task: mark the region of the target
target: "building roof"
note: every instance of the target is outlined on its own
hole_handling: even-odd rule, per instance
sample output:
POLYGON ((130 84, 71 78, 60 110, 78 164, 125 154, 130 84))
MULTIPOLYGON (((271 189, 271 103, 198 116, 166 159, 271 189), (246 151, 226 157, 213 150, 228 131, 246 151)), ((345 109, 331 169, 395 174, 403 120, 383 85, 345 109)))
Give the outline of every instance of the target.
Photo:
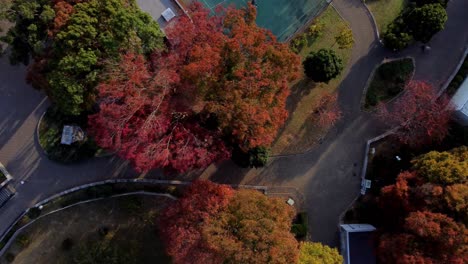
POLYGON ((451 101, 453 106, 456 111, 461 111, 464 115, 468 116, 468 78, 465 78, 464 82, 462 84, 458 89, 454 96, 453 96, 451 101))
POLYGON ((376 257, 374 248, 373 243, 373 232, 348 232, 349 238, 349 264, 376 264, 376 257))

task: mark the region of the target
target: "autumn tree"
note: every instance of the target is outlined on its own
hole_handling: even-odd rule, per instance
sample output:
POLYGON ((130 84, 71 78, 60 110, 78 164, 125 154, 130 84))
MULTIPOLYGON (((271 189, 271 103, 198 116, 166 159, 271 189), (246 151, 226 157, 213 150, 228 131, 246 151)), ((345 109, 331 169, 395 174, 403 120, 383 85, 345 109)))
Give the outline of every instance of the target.
POLYGON ((445 199, 449 209, 453 210, 461 218, 465 224, 468 224, 468 184, 456 184, 448 186, 445 190, 445 199))
POLYGON ((414 169, 418 171, 419 174, 427 178, 428 181, 445 185, 457 183, 468 183, 468 146, 463 146, 449 151, 440 152, 432 151, 416 158, 412 161, 414 169))
POLYGON ((99 93, 99 113, 89 116, 89 133, 95 137, 96 141, 101 147, 115 151, 122 157, 131 161, 139 171, 147 171, 153 168, 162 168, 170 171, 183 172, 196 168, 203 168, 215 161, 228 158, 229 153, 224 144, 218 131, 201 127, 197 119, 188 111, 177 105, 178 98, 174 95, 173 86, 178 80, 178 74, 165 66, 163 60, 159 65, 160 69, 150 73, 147 63, 142 55, 128 54, 122 58, 118 67, 108 71, 109 81, 100 84, 97 89, 99 93))
POLYGON ((314 108, 313 112, 317 116, 316 120, 317 124, 322 127, 329 127, 333 125, 342 117, 342 113, 339 107, 338 100, 338 95, 339 94, 335 93, 324 92, 319 95, 319 98, 317 104, 314 108))
POLYGON ((231 188, 204 181, 198 181, 193 184, 184 196, 173 205, 168 207, 161 217, 161 228, 162 236, 166 244, 168 254, 172 256, 175 263, 293 263, 298 260, 298 243, 290 232, 293 212, 284 202, 278 199, 271 199, 257 191, 247 190, 241 190, 234 192, 231 188))
POLYGON ((352 31, 350 28, 346 27, 341 30, 339 34, 335 37, 335 41, 337 42, 340 49, 347 49, 352 47, 354 43, 353 34, 352 36, 352 31))
POLYGON ((388 234, 381 237, 379 245, 378 254, 379 258, 382 263, 463 263, 466 261, 466 248, 468 241, 468 233, 466 227, 462 224, 457 223, 449 217, 443 214, 419 211, 410 213, 406 219, 403 232, 396 234, 388 234))
POLYGON ((311 52, 303 62, 304 71, 307 77, 311 78, 314 82, 323 82, 328 83, 331 79, 335 78, 340 74, 344 67, 341 59, 333 50, 329 49, 321 49, 316 52, 311 52))
POLYGON ((336 248, 331 248, 327 246, 320 243, 305 242, 301 242, 300 247, 300 253, 299 264, 343 264, 343 257, 341 256, 336 248))
POLYGON ((399 127, 394 135, 401 143, 406 144, 412 147, 419 147, 425 144, 442 141, 448 132, 448 124, 452 113, 451 109, 448 105, 448 100, 444 97, 438 98, 437 94, 433 87, 428 83, 417 81, 412 81, 407 86, 403 95, 397 99, 395 103, 390 106, 383 104, 379 105, 378 116, 381 121, 393 127, 399 127))
POLYGON ((251 5, 239 10, 232 8, 222 9, 214 15, 197 3, 190 7, 191 17, 180 16, 165 29, 169 42, 168 49, 152 53, 150 69, 132 64, 138 60, 129 58, 120 65, 118 70, 109 70, 104 74, 109 80, 99 85, 99 96, 100 112, 92 117, 90 124, 100 146, 119 151, 122 157, 133 161, 137 168, 144 171, 154 168, 165 168, 180 172, 205 167, 213 162, 229 157, 228 148, 236 148, 245 153, 258 153, 249 165, 259 166, 266 162, 267 154, 264 150, 270 145, 287 116, 285 102, 289 92, 289 84, 298 74, 299 57, 290 51, 286 45, 278 42, 270 32, 260 28, 255 23, 256 9, 251 5))
POLYGON ((167 253, 171 256, 174 263, 220 263, 222 259, 217 253, 213 251, 206 239, 206 235, 204 230, 205 226, 211 223, 211 220, 227 207, 235 192, 228 186, 215 184, 208 181, 200 180, 195 181, 174 204, 169 206, 162 212, 160 225, 159 229, 166 248, 167 253))
POLYGON ((298 56, 290 51, 286 44, 278 43, 272 33, 257 26, 255 22, 256 14, 256 8, 251 5, 241 9, 230 8, 218 11, 215 16, 210 15, 210 11, 195 3, 191 8, 191 20, 186 17, 181 17, 165 30, 172 45, 172 52, 183 64, 181 68, 181 88, 185 93, 191 91, 191 104, 199 106, 198 110, 204 117, 214 119, 217 127, 227 135, 232 143, 239 146, 245 151, 258 146, 269 146, 275 138, 277 131, 286 119, 285 101, 289 93, 288 83, 298 77, 300 60, 298 56))

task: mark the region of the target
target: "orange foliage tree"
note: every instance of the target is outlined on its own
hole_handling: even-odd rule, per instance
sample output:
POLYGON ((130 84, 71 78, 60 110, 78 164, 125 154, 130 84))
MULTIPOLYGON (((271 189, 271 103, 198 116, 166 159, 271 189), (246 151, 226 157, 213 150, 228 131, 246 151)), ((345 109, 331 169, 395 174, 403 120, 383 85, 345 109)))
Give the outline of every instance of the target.
POLYGON ((299 252, 299 245, 290 231, 293 214, 292 209, 279 199, 270 199, 257 191, 249 190, 234 191, 230 188, 223 185, 219 185, 206 181, 196 181, 189 189, 183 197, 164 211, 161 217, 160 229, 168 254, 172 256, 174 263, 274 263, 294 263, 298 260, 299 252))
POLYGON ((168 40, 167 50, 153 52, 151 59, 151 67, 147 67, 141 57, 136 58, 131 54, 124 56, 119 66, 106 72, 107 81, 98 85, 100 112, 90 117, 91 132, 101 147, 117 151, 124 158, 130 160, 140 172, 156 168, 162 168, 178 172, 185 172, 193 169, 206 167, 212 163, 229 157, 231 146, 246 151, 256 147, 270 145, 287 116, 285 102, 289 92, 288 83, 298 76, 300 61, 298 56, 290 51, 286 44, 278 43, 272 33, 255 25, 256 10, 252 5, 239 10, 232 8, 220 9, 213 15, 198 2, 190 7, 190 17, 182 16, 174 20, 165 30, 168 40))
POLYGON ((443 214, 424 211, 417 211, 409 214, 405 221, 404 232, 397 234, 388 234, 381 237, 378 250, 381 263, 400 263, 404 264, 415 263, 458 263, 460 264, 468 262, 467 248, 468 244, 468 231, 463 224, 459 224, 449 217, 443 214))

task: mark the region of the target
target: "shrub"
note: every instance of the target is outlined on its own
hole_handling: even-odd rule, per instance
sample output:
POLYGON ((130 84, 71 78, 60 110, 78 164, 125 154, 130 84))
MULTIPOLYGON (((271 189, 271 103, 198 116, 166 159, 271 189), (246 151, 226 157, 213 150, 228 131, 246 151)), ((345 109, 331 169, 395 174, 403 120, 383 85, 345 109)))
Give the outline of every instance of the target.
POLYGON ((74 243, 72 239, 71 238, 67 238, 63 240, 61 245, 61 249, 65 251, 69 251, 74 245, 74 243))
POLYGON ((10 263, 13 262, 16 256, 12 253, 11 252, 7 252, 5 257, 6 261, 10 263))
POLYGON ((306 237, 307 236, 308 228, 308 220, 307 213, 305 212, 300 212, 296 217, 291 228, 291 232, 294 234, 297 239, 301 239, 306 237))
POLYGON ((343 69, 343 64, 341 58, 339 58, 333 50, 329 49, 321 49, 316 52, 311 52, 303 63, 304 71, 307 76, 316 82, 323 82, 328 83, 332 79, 336 77, 340 74, 343 69))
POLYGON ((30 244, 30 240, 28 236, 23 234, 21 235, 19 235, 16 240, 17 244, 21 247, 26 247, 30 244))
POLYGON ((31 207, 33 208, 30 208, 27 214, 27 215, 30 219, 34 219, 40 216, 41 212, 41 210, 40 209, 36 207, 31 207))
POLYGON ((414 4, 415 2, 417 6, 423 6, 429 4, 439 4, 444 7, 446 7, 448 2, 448 0, 413 0, 414 4))
POLYGON ((260 146, 261 147, 256 147, 251 149, 246 152, 238 148, 235 148, 233 152, 232 159, 238 166, 245 168, 249 167, 252 168, 257 168, 265 166, 267 163, 269 155, 269 151, 266 147, 260 146))

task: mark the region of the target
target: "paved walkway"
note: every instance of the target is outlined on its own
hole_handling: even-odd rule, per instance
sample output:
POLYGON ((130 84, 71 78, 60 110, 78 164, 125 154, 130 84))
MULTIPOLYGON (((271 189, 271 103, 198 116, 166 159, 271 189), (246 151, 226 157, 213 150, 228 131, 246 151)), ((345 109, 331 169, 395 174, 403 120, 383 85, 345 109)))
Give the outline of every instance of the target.
MULTIPOLYGON (((306 208, 309 213, 312 239, 336 246, 337 217, 359 193, 359 175, 365 141, 383 131, 382 127, 376 126, 370 115, 360 112, 359 104, 363 87, 374 66, 385 58, 412 54, 417 59, 416 78, 429 80, 437 85, 448 78, 463 52, 468 39, 468 31, 459 31, 466 27, 465 13, 468 9, 468 2, 463 0, 452 0, 448 6, 449 19, 445 30, 439 33, 432 42, 432 50, 430 54, 421 54, 418 46, 401 54, 389 53, 380 46, 375 37, 370 19, 359 0, 334 0, 335 7, 350 24, 355 35, 356 42, 346 76, 340 87, 340 101, 345 113, 344 118, 320 145, 307 154, 273 159, 267 167, 261 170, 242 170, 227 162, 209 169, 203 176, 218 181, 229 183, 262 184, 273 186, 288 186, 296 188, 304 194, 307 202, 306 208)), ((42 94, 34 90, 24 82, 25 68, 8 65, 6 58, 0 58, 0 64, 0 146, 0 159, 14 177, 18 194, 0 210, 0 234, 2 234, 11 222, 23 211, 39 200, 70 187, 109 178, 129 178, 139 176, 117 157, 95 159, 83 163, 66 166, 49 161, 38 148, 34 130, 40 117, 49 103, 42 94), (22 180, 27 182, 23 185, 18 184, 22 180)), ((154 178, 164 177, 157 171, 143 176, 154 178)))

